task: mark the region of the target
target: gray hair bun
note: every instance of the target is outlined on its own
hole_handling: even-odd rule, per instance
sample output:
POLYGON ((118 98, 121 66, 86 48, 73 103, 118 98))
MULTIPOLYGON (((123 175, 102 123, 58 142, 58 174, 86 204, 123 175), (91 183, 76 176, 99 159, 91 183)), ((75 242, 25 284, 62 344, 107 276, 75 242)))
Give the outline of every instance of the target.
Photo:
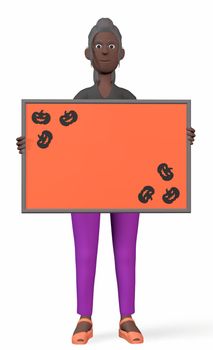
POLYGON ((112 20, 109 18, 100 18, 97 22, 96 24, 91 30, 88 37, 89 39, 89 46, 90 46, 93 39, 96 33, 97 34, 99 32, 106 31, 110 31, 114 33, 117 37, 120 43, 122 38, 121 34, 118 28, 114 25, 112 20))
POLYGON ((99 26, 113 26, 113 23, 111 19, 107 18, 102 18, 98 20, 96 25, 99 26))

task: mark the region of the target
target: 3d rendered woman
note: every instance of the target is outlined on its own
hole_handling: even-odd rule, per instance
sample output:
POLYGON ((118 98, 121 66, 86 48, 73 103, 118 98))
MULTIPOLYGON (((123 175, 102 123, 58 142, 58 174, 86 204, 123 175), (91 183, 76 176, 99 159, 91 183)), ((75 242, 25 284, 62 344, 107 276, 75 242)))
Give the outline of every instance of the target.
MULTIPOLYGON (((139 217, 139 213, 115 212, 117 213, 110 213, 113 247, 118 290, 120 314, 121 318, 119 324, 119 336, 133 344, 143 342, 143 335, 137 327, 131 315, 135 312, 135 274, 136 252, 136 245, 139 217)), ((74 212, 71 217, 74 236, 76 269, 77 295, 77 313, 81 316, 73 333, 71 341, 75 344, 85 344, 93 335, 93 330, 91 317, 93 308, 93 297, 99 234, 100 216, 99 212, 78 213, 74 212)), ((85 51, 86 58, 90 60, 94 70, 94 85, 88 88, 82 90, 73 98, 78 99, 135 99, 136 97, 129 91, 115 85, 115 72, 120 60, 124 58, 125 52, 122 46, 121 35, 118 29, 109 18, 101 18, 91 30, 88 39, 88 47, 85 51)), ((25 147, 25 138, 20 136, 17 140, 18 149, 21 154, 25 147)), ((189 128, 187 132, 188 141, 193 144, 195 133, 195 129, 189 128)))

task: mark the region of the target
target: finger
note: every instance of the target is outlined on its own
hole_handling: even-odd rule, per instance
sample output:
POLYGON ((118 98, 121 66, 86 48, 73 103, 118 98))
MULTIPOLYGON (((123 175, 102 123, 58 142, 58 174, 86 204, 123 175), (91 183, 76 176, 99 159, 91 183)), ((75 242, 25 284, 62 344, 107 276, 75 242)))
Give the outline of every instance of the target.
POLYGON ((24 140, 20 141, 19 141, 15 144, 17 145, 21 145, 25 144, 26 141, 24 140))
POLYGON ((190 127, 186 129, 194 132, 196 132, 194 131, 196 130, 191 127, 190 127))
POLYGON ((21 136, 21 137, 16 138, 17 141, 22 140, 26 137, 25 136, 21 136))
POLYGON ((189 137, 195 138, 196 135, 188 132, 187 135, 189 137))
POLYGON ((25 149, 25 145, 21 145, 23 146, 19 146, 18 149, 18 150, 22 150, 25 149))
POLYGON ((189 135, 189 137, 191 137, 194 141, 195 135, 189 135))
POLYGON ((26 140, 24 138, 23 140, 19 140, 16 142, 17 144, 20 143, 20 144, 26 142, 26 140))
POLYGON ((187 130, 187 133, 190 134, 195 135, 195 132, 190 130, 187 130))
POLYGON ((23 151, 19 151, 20 154, 23 154, 23 151))

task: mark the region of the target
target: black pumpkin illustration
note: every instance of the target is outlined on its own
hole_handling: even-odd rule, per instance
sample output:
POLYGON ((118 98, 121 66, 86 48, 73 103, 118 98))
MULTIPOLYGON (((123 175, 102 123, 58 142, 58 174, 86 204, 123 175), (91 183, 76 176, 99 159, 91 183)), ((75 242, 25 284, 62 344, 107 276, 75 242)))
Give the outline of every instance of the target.
POLYGON ((65 111, 64 113, 65 114, 60 117, 60 123, 64 126, 68 126, 73 123, 77 121, 78 117, 77 113, 74 111, 72 110, 68 112, 65 111))
POLYGON ((151 186, 145 186, 138 195, 138 199, 143 203, 147 203, 148 201, 153 199, 152 196, 155 192, 154 188, 151 186))
POLYGON ((46 112, 46 113, 42 110, 39 112, 34 112, 32 115, 32 119, 34 123, 39 124, 48 124, 50 120, 50 114, 46 112))
POLYGON ((44 130, 41 135, 38 135, 39 140, 37 141, 37 145, 41 148, 47 148, 49 145, 53 137, 52 133, 50 131, 46 130, 44 130))
POLYGON ((174 168, 167 167, 169 166, 165 163, 161 163, 158 167, 157 170, 160 175, 161 176, 163 180, 168 181, 172 179, 174 175, 172 171, 170 171, 174 168))
POLYGON ((174 187, 170 188, 172 189, 166 189, 166 193, 162 196, 163 201, 168 204, 170 204, 174 202, 180 195, 180 192, 178 188, 174 187))

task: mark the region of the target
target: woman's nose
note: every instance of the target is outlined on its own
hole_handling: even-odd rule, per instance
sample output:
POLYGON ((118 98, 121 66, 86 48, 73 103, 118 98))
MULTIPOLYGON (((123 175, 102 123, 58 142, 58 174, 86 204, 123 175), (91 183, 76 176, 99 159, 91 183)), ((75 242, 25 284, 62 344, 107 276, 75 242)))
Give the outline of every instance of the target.
POLYGON ((103 54, 107 54, 108 53, 108 49, 107 45, 103 45, 102 52, 103 54))

